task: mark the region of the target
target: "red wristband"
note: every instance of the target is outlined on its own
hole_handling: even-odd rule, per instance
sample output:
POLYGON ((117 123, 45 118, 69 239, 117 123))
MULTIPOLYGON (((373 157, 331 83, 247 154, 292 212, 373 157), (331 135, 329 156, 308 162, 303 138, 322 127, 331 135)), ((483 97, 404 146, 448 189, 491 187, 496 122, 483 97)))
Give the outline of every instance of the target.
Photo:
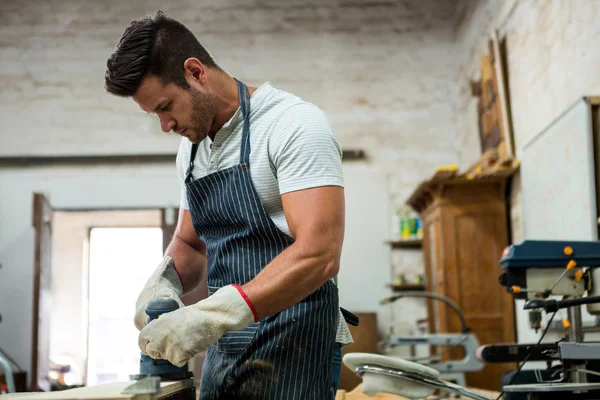
POLYGON ((184 284, 180 274, 177 270, 175 264, 175 262, 171 254, 167 254, 167 256, 171 257, 173 262, 172 261, 173 268, 177 274, 181 284, 182 288, 183 291, 184 289, 184 284))
POLYGON ((250 300, 240 286, 236 285, 237 284, 232 284, 233 287, 237 289, 240 294, 250 309, 253 315, 254 319, 255 322, 259 322, 259 319, 256 311, 253 305, 250 300))

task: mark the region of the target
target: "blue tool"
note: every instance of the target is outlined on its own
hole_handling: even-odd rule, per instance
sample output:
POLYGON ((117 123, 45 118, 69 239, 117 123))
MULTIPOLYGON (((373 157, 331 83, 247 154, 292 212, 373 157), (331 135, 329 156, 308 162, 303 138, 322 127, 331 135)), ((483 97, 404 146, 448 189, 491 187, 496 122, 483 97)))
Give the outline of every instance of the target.
MULTIPOLYGON (((154 359, 142 352, 140 363, 140 374, 134 376, 136 380, 149 376, 157 376, 164 380, 177 380, 189 378, 194 375, 188 369, 188 364, 181 367, 177 367, 166 360, 154 359)), ((162 314, 174 311, 180 307, 177 301, 171 298, 154 298, 145 306, 145 311, 148 317, 147 322, 157 319, 162 314)))

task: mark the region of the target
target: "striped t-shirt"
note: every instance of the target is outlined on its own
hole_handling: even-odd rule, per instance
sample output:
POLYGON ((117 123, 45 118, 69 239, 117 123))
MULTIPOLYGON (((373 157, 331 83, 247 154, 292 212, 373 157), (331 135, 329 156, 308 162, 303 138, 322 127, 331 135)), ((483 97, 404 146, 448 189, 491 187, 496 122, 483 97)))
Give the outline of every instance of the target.
MULTIPOLYGON (((343 186, 343 178, 341 162, 342 151, 325 113, 316 106, 289 93, 275 88, 266 82, 254 92, 250 99, 250 170, 251 178, 263 206, 275 225, 283 232, 291 236, 282 206, 281 195, 289 192, 322 186, 343 186)), ((243 122, 241 111, 240 107, 216 134, 213 142, 209 137, 200 143, 194 163, 193 178, 198 179, 210 174, 239 164, 243 122)), ((177 168, 181 184, 181 208, 189 209, 185 186, 185 174, 188 167, 192 143, 186 138, 182 138, 177 157, 177 168)), ((336 341, 344 346, 353 342, 347 325, 340 311, 338 318, 336 341)))

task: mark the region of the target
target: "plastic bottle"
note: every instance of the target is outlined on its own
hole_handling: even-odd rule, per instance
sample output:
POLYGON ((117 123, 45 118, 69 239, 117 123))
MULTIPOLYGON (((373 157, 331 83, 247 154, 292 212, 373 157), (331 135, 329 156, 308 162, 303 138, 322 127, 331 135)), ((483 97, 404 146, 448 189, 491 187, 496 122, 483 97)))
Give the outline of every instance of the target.
POLYGON ((401 216, 401 233, 402 239, 407 239, 411 237, 411 231, 410 214, 408 210, 407 209, 403 209, 401 216))
POLYGON ((417 238, 423 238, 423 232, 422 221, 420 216, 417 216, 416 223, 416 234, 417 238))
POLYGON ((392 214, 392 218, 391 225, 392 223, 391 232, 391 240, 400 240, 401 236, 401 220, 400 209, 396 208, 393 215, 392 214))

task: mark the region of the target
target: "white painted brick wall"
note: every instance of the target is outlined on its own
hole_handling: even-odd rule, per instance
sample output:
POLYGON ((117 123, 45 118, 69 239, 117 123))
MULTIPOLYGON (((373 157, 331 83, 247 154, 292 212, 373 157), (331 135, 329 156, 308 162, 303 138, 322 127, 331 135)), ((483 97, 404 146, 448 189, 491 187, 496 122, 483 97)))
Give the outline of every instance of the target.
MULTIPOLYGON (((600 56, 596 50, 600 44, 600 28, 595 22, 600 15, 600 3, 593 1, 563 0, 551 1, 538 1, 529 0, 518 2, 509 19, 497 27, 507 39, 508 78, 515 147, 517 154, 524 145, 580 97, 600 93, 600 82, 598 71, 600 56)), ((487 0, 483 2, 474 2, 475 6, 471 8, 471 15, 458 30, 458 38, 463 56, 459 69, 457 107, 457 126, 460 164, 466 166, 473 162, 480 154, 476 121, 476 103, 471 96, 468 86, 468 80, 477 77, 477 71, 473 70, 472 65, 478 65, 479 57, 487 50, 480 38, 488 33, 492 22, 502 7, 503 3, 487 0)), ((520 215, 520 180, 513 184, 513 240, 518 241, 522 239, 522 226, 514 218, 520 215)))
POLYGON ((297 0, 172 2, 168 6, 156 1, 81 1, 40 2, 20 0, 7 4, 0 16, 0 84, 0 117, 4 123, 0 143, 0 155, 39 154, 94 154, 175 152, 180 138, 161 133, 157 118, 143 114, 132 101, 107 95, 103 88, 104 64, 130 20, 156 11, 160 7, 189 26, 228 72, 254 86, 268 81, 319 105, 327 112, 343 147, 365 148, 374 163, 382 165, 391 176, 390 183, 395 203, 403 202, 411 189, 438 164, 455 162, 453 109, 450 99, 455 68, 453 32, 454 0, 304 1, 297 0))
MULTIPOLYGON (((508 73, 515 146, 517 153, 535 135, 548 125, 581 96, 600 94, 600 83, 598 66, 600 62, 600 27, 597 22, 600 17, 600 2, 573 0, 510 0, 500 1, 468 1, 467 15, 457 34, 462 54, 458 77, 457 124, 460 165, 467 166, 480 155, 479 143, 477 138, 476 103, 471 96, 467 81, 478 76, 475 69, 483 52, 487 50, 483 36, 488 34, 490 28, 495 27, 507 38, 508 73), (510 1, 517 5, 505 21, 498 21, 498 16, 510 1)), ((511 217, 513 242, 517 243, 523 240, 521 183, 518 174, 513 181, 511 193, 511 217)), ((529 328, 522 324, 519 328, 519 336, 529 328)))
MULTIPOLYGON (((421 180, 429 176, 437 165, 457 162, 454 95, 458 64, 454 27, 456 0, 216 0, 159 2, 155 0, 52 1, 17 0, 4 3, 0 17, 0 119, 3 123, 0 138, 0 156, 29 155, 134 154, 175 152, 180 138, 160 132, 157 118, 143 114, 131 100, 116 98, 105 93, 103 86, 106 60, 130 21, 161 9, 188 25, 224 69, 252 86, 266 81, 315 103, 326 111, 344 148, 364 148, 369 158, 367 162, 387 176, 391 204, 401 205, 421 180)), ((398 324, 409 330, 415 318, 425 315, 422 303, 408 300, 400 305, 398 324)), ((422 269, 419 252, 394 253, 391 261, 398 268, 422 269)), ((0 249, 15 240, 12 227, 4 226, 0 249)), ((19 185, 22 192, 18 201, 26 202, 33 183, 26 181, 19 185)), ((85 175, 94 171, 85 168, 68 173, 85 175)), ((31 270, 24 270, 22 282, 29 282, 31 270)), ((19 219, 19 229, 29 223, 28 217, 19 219)), ((111 191, 119 191, 119 185, 110 184, 111 191)), ((23 334, 8 338, 17 342, 23 334)), ((149 171, 139 171, 141 180, 149 171)), ((364 268, 379 268, 388 266, 371 265, 364 268)), ((26 355, 25 342, 19 352, 26 355)), ((28 332, 26 325, 18 332, 28 332)), ((30 298, 23 307, 29 309, 30 298)))

